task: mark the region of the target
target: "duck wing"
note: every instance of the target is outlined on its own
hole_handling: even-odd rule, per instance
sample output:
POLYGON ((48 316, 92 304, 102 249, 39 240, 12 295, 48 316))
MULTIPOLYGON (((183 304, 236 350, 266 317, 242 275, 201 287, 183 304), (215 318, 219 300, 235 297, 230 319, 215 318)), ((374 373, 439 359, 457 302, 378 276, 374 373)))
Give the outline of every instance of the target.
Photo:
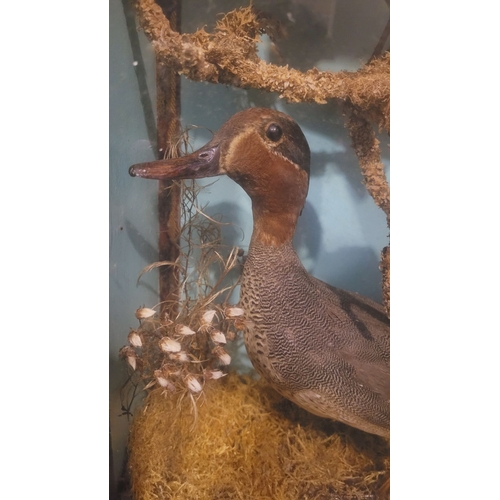
POLYGON ((352 369, 352 375, 360 385, 380 395, 384 400, 388 401, 390 397, 390 338, 389 321, 381 305, 361 295, 336 288, 315 278, 311 277, 316 286, 321 290, 322 304, 331 320, 331 321, 342 334, 342 342, 337 341, 333 347, 337 356, 345 361, 352 369))

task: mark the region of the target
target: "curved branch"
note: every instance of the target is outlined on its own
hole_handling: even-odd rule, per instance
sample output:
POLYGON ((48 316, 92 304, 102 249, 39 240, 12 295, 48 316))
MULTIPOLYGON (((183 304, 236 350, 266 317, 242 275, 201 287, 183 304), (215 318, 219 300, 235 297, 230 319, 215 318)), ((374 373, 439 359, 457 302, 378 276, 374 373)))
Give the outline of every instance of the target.
POLYGON ((347 125, 352 141, 352 145, 358 159, 363 176, 365 185, 367 189, 377 205, 384 211, 387 217, 388 227, 390 224, 390 191, 384 170, 384 166, 381 160, 381 154, 379 144, 372 126, 367 119, 353 107, 347 121, 347 125))
POLYGON ((158 57, 178 72, 193 80, 229 84, 237 87, 258 89, 275 93, 290 102, 308 102, 325 103, 330 99, 340 99, 355 106, 364 112, 381 128, 389 131, 390 91, 390 54, 377 59, 355 72, 342 71, 334 73, 314 68, 304 72, 285 66, 280 66, 262 61, 257 54, 257 45, 260 33, 264 32, 270 21, 259 17, 250 7, 238 9, 226 14, 217 24, 213 34, 201 29, 192 34, 180 34, 171 28, 160 7, 152 0, 137 0, 136 5, 141 25, 151 42, 158 57))

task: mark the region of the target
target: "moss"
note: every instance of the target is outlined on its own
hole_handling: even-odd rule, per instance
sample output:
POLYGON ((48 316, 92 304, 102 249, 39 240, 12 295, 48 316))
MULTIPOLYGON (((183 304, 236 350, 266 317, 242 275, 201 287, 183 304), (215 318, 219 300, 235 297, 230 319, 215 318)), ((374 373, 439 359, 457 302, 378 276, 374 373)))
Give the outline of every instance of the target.
POLYGON ((130 469, 134 497, 138 500, 167 499, 184 500, 240 499, 309 500, 355 498, 375 498, 380 484, 388 477, 389 455, 388 443, 382 439, 332 421, 313 416, 284 399, 263 382, 231 374, 221 383, 207 384, 203 398, 198 400, 196 420, 192 402, 188 397, 164 395, 161 390, 154 390, 146 399, 142 410, 136 413, 130 436, 130 469))

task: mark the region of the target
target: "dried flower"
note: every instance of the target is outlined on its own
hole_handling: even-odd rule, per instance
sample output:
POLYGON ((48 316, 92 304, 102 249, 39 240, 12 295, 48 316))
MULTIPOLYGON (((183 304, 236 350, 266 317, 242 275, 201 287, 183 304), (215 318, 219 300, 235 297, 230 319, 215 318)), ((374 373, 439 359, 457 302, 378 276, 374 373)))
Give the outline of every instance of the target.
POLYGON ((192 329, 187 326, 182 324, 178 324, 175 328, 175 332, 182 335, 187 336, 193 335, 196 333, 192 329))
POLYGON ((183 362, 189 362, 190 360, 185 351, 179 351, 181 352, 177 352, 169 354, 169 358, 176 361, 183 362))
POLYGON ((204 375, 207 380, 210 379, 211 379, 215 380, 227 375, 228 374, 224 373, 220 370, 208 370, 204 372, 204 375))
POLYGON ((157 312, 153 309, 147 308, 140 308, 136 310, 135 314, 136 318, 140 320, 149 318, 155 315, 156 313, 157 312))
POLYGON ((225 316, 228 318, 235 318, 244 315, 244 309, 243 309, 239 307, 227 307, 224 312, 225 316))
POLYGON ((214 310, 208 310, 203 313, 203 314, 201 318, 200 325, 200 329, 205 329, 211 326, 213 320, 216 313, 216 311, 214 310))
POLYGON ((220 331, 218 330, 214 330, 210 331, 210 336, 213 342, 218 343, 226 344, 226 338, 224 334, 220 331))
POLYGON ((120 357, 125 358, 134 371, 136 370, 137 366, 137 356, 135 351, 132 347, 128 346, 125 346, 120 349, 119 353, 120 357))
POLYGON ((135 356, 136 355, 135 351, 132 347, 128 346, 125 346, 121 348, 119 352, 119 356, 122 358, 125 358, 131 355, 135 356))
POLYGON ((219 360, 222 365, 229 365, 231 361, 231 357, 230 356, 224 348, 220 346, 216 346, 212 351, 212 352, 219 360))
POLYGON ((134 347, 142 347, 142 341, 141 337, 136 330, 131 330, 128 336, 128 342, 134 347))
POLYGON ((198 393, 202 391, 202 387, 196 376, 189 374, 185 379, 186 384, 189 390, 194 393, 198 393))
POLYGON ((159 341, 159 345, 160 349, 164 352, 175 353, 181 351, 181 344, 178 342, 168 337, 164 337, 159 341))
POLYGON ((162 370, 156 370, 155 369, 154 374, 159 385, 169 390, 174 392, 175 390, 175 386, 172 381, 171 381, 166 377, 165 376, 162 370))

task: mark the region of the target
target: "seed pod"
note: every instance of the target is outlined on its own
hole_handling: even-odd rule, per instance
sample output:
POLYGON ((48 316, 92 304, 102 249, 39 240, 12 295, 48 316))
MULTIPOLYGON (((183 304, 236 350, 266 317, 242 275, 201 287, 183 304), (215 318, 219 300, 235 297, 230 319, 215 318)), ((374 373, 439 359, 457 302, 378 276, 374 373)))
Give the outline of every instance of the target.
POLYGON ((186 384, 189 390, 193 393, 198 393, 202 391, 202 387, 196 376, 189 374, 185 379, 186 384))
POLYGON ((120 357, 124 358, 129 364, 132 368, 135 371, 137 367, 137 357, 135 351, 132 347, 128 346, 125 346, 120 349, 119 353, 120 357))
POLYGON ((220 370, 207 370, 204 374, 205 377, 208 381, 208 379, 212 379, 215 380, 223 377, 227 375, 228 374, 224 373, 220 370))
POLYGON ((182 335, 187 336, 193 335, 197 332, 194 332, 192 329, 185 325, 179 324, 175 326, 175 332, 182 335))
POLYGON ((226 338, 224 334, 220 331, 216 330, 211 330, 210 332, 210 336, 213 342, 222 344, 226 344, 226 338))
POLYGON ((203 313, 203 314, 200 321, 200 330, 205 330, 211 326, 216 312, 215 310, 208 310, 203 313))
POLYGON ((190 361, 185 351, 179 351, 181 352, 177 352, 169 354, 169 358, 172 360, 182 362, 188 362, 190 361))
POLYGON ((171 381, 166 377, 165 376, 162 370, 156 370, 155 369, 154 374, 159 385, 173 392, 175 391, 175 386, 172 381, 171 381))
POLYGON ((235 318, 244 315, 244 309, 243 309, 239 307, 227 307, 224 312, 225 316, 228 318, 235 318))
POLYGON ((137 331, 132 329, 128 335, 128 342, 134 347, 142 347, 142 341, 141 337, 137 331))
POLYGON ((156 311, 152 309, 148 308, 140 308, 136 310, 135 314, 136 318, 140 320, 149 318, 155 315, 156 311))
POLYGON ((168 337, 164 337, 159 341, 159 345, 160 349, 164 352, 175 353, 181 351, 181 344, 178 342, 168 337))
POLYGON ((230 355, 226 352, 224 348, 220 346, 216 346, 212 351, 212 352, 219 360, 222 365, 229 365, 231 361, 231 359, 230 355))

